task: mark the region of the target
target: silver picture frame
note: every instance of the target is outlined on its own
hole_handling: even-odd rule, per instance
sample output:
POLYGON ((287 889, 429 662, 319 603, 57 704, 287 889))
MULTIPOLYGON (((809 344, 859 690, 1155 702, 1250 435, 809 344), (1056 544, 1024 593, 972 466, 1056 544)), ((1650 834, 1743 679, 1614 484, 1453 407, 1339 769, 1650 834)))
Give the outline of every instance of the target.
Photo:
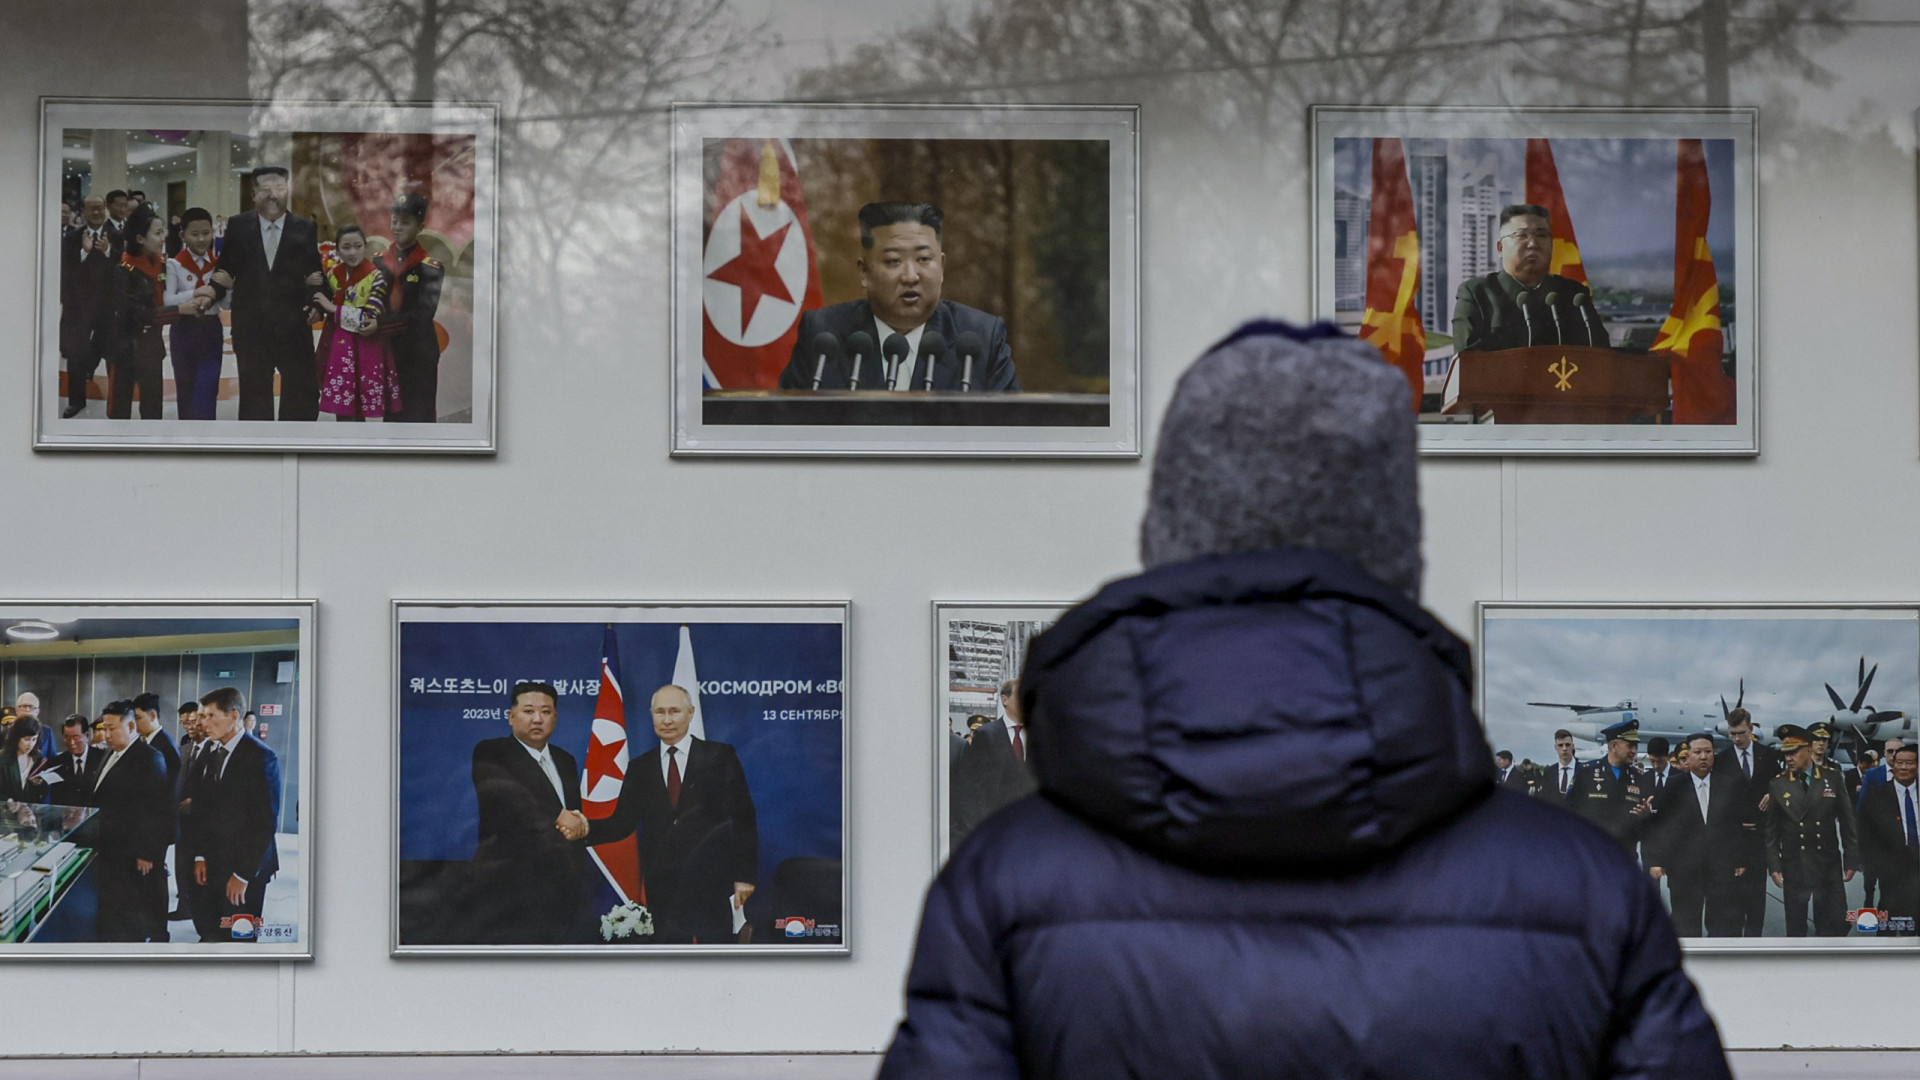
MULTIPOLYGON (((1135 459, 1141 451, 1139 106, 1128 105, 982 105, 681 102, 672 107, 670 451, 675 456, 1081 457, 1135 459), (800 230, 808 244, 783 273, 784 306, 775 307, 777 328, 752 317, 770 303, 730 285, 737 341, 707 319, 709 280, 707 229, 724 180, 710 190, 708 151, 732 140, 755 140, 772 148, 784 176, 805 188, 792 154, 795 139, 850 146, 889 139, 932 146, 947 140, 989 140, 1008 147, 1030 143, 1104 146, 1107 220, 1102 329, 1106 342, 1105 392, 1078 390, 1058 371, 1044 392, 1023 381, 1020 393, 1002 395, 921 389, 891 394, 858 387, 778 390, 768 380, 757 388, 716 375, 705 344, 709 332, 732 348, 759 350, 755 379, 770 380, 765 364, 797 332, 822 279, 834 278, 851 298, 844 255, 829 275, 814 258, 815 240, 825 232, 800 230)), ((836 184, 831 241, 842 249, 857 233, 852 208, 880 195, 836 184)), ((771 209, 786 223, 809 221, 791 212, 784 193, 771 209)), ((811 221, 823 221, 820 202, 811 202, 811 221)))
MULTIPOLYGON (((35 282, 37 298, 33 336, 32 445, 37 450, 491 454, 497 449, 499 106, 484 102, 445 102, 423 105, 346 101, 43 97, 40 106, 35 282), (437 326, 444 339, 439 375, 442 402, 457 397, 466 403, 435 423, 334 423, 325 412, 315 421, 186 420, 176 414, 156 419, 112 419, 86 414, 64 419, 61 381, 67 369, 61 348, 61 236, 54 214, 64 194, 66 132, 120 131, 160 137, 159 151, 200 152, 183 139, 210 132, 231 134, 287 152, 282 137, 435 135, 472 138, 471 238, 457 248, 430 228, 421 243, 433 251, 460 256, 448 267, 437 326), (454 351, 468 356, 464 371, 450 361, 454 351)), ((211 152, 211 180, 188 179, 188 200, 206 197, 196 185, 233 186, 221 197, 229 205, 242 179, 229 147, 211 152)), ((359 207, 380 220, 360 223, 378 240, 387 228, 384 208, 359 207)), ((94 379, 104 384, 111 370, 103 359, 94 379)), ((329 250, 332 237, 322 226, 318 240, 329 250)), ((287 165, 279 156, 254 164, 287 165)), ((304 177, 295 168, 295 199, 304 177)), ((174 381, 170 357, 163 378, 174 381)), ((340 162, 321 153, 331 169, 340 162)), ((222 350, 231 353, 230 335, 222 350)))
MULTIPOLYGON (((557 956, 850 956, 852 948, 854 919, 851 892, 851 721, 849 709, 851 602, 842 600, 546 600, 396 599, 391 602, 392 801, 393 827, 390 843, 389 953, 396 957, 435 957, 534 955, 557 956), (427 943, 403 941, 403 879, 404 785, 403 634, 407 626, 426 623, 461 624, 537 623, 569 628, 641 624, 679 627, 757 623, 836 626, 840 668, 833 680, 838 701, 839 898, 841 917, 838 941, 815 944, 768 943, 662 944, 539 944, 427 943)), ((647 713, 635 686, 622 686, 629 726, 647 713)), ((733 682, 743 694, 756 692, 741 680, 711 680, 702 675, 701 684, 733 682)), ((563 709, 561 724, 579 719, 563 709)))
MULTIPOLYGON (((294 769, 282 769, 282 821, 293 820, 298 847, 290 854, 282 842, 279 878, 294 877, 293 926, 268 922, 275 904, 270 894, 261 939, 251 942, 24 942, 0 944, 0 962, 49 960, 265 962, 310 961, 315 957, 318 816, 313 811, 317 774, 317 660, 318 602, 309 599, 131 600, 0 600, 0 628, 26 620, 49 624, 60 635, 31 648, 12 641, 0 651, 0 692, 11 706, 26 683, 19 665, 73 658, 76 694, 82 681, 79 664, 103 658, 140 659, 143 688, 153 659, 173 653, 182 661, 175 692, 184 693, 185 659, 269 651, 243 638, 284 635, 286 627, 252 629, 246 623, 292 623, 294 645, 270 650, 295 653, 292 661, 277 661, 274 676, 291 675, 294 689, 278 705, 292 705, 296 731, 290 745, 277 739, 298 758, 294 769), (76 640, 67 626, 85 626, 88 619, 113 637, 76 640), (141 622, 170 624, 163 634, 128 636, 141 622), (272 926, 292 940, 264 940, 272 926), (207 624, 199 627, 182 626, 183 621, 207 624)), ((130 696, 123 681, 103 696, 95 693, 97 663, 86 681, 90 706, 104 706, 108 698, 130 696)), ((33 934, 38 934, 90 865, 63 885, 33 934)), ((195 691, 238 681, 239 676, 208 678, 195 669, 195 691)), ((249 708, 259 705, 267 730, 285 714, 268 712, 251 691, 246 695, 249 708)), ((173 702, 162 698, 162 726, 176 719, 173 702)), ((256 657, 247 679, 251 688, 259 677, 256 657)), ((91 707, 83 714, 97 720, 99 708, 91 707)))
MULTIPOLYGON (((1013 601, 1004 602, 936 601, 931 604, 933 640, 930 748, 933 765, 932 844, 932 867, 936 874, 952 854, 953 842, 956 759, 954 755, 952 718, 961 705, 954 698, 962 690, 953 684, 954 667, 966 664, 966 658, 955 657, 954 623, 973 622, 1011 627, 1018 623, 1027 624, 1018 643, 1008 639, 1002 642, 1002 667, 1024 667, 1025 641, 1055 623, 1075 602, 1013 601), (1008 653, 1017 649, 1021 656, 1016 662, 1008 653)), ((985 667, 994 667, 991 656, 979 656, 985 667)), ((979 687, 970 688, 977 700, 979 687)))
MULTIPOLYGON (((1366 305, 1370 204, 1339 141, 1397 139, 1423 186, 1413 200, 1421 237, 1421 275, 1416 293, 1427 338, 1442 341, 1425 352, 1419 449, 1431 455, 1631 455, 1754 456, 1760 451, 1759 112, 1752 108, 1627 108, 1315 105, 1309 108, 1313 315, 1359 333, 1366 305), (1497 264, 1495 214, 1501 205, 1527 203, 1523 145, 1530 140, 1558 146, 1562 158, 1550 187, 1568 197, 1575 237, 1611 334, 1607 397, 1593 398, 1597 412, 1573 413, 1563 407, 1599 382, 1577 378, 1577 364, 1526 368, 1522 385, 1462 387, 1453 360, 1451 329, 1459 285, 1497 264), (1647 352, 1660 337, 1674 292, 1678 192, 1673 153, 1658 142, 1703 139, 1712 193, 1712 256, 1734 267, 1716 266, 1724 347, 1732 356, 1732 373, 1711 376, 1728 381, 1731 411, 1711 420, 1673 422, 1674 407, 1648 412, 1646 380, 1665 376, 1641 359, 1614 366, 1612 357, 1647 352), (1533 397, 1540 419, 1498 422, 1517 392, 1533 397), (1618 196, 1621 175, 1640 185, 1641 199, 1665 208, 1641 213, 1618 196), (1506 404, 1480 409, 1472 400, 1479 393, 1507 395, 1506 404)), ((1544 321, 1538 344, 1548 345, 1544 321)))
MULTIPOLYGON (((1832 759, 1837 764, 1857 729, 1869 742, 1897 736, 1913 742, 1920 723, 1920 602, 1620 602, 1481 601, 1475 605, 1475 706, 1494 750, 1513 749, 1520 758, 1513 713, 1532 707, 1551 744, 1551 733, 1564 726, 1579 740, 1596 740, 1604 725, 1629 717, 1642 721, 1642 735, 1707 732, 1724 749, 1726 709, 1746 703, 1759 741, 1769 741, 1778 723, 1841 719, 1832 759), (1563 664, 1541 662, 1550 672, 1516 693, 1507 689, 1507 669, 1524 667, 1522 659, 1508 659, 1490 628, 1504 621, 1524 631, 1515 638, 1529 650, 1552 651, 1558 637, 1583 642, 1582 655, 1563 664), (1873 690, 1869 733, 1857 713, 1834 709, 1825 687, 1835 687, 1840 698, 1856 691, 1856 682, 1873 690), (1636 674, 1610 670, 1613 663, 1630 664, 1635 650, 1658 659, 1669 670, 1636 674), (1642 693, 1672 679, 1686 681, 1685 702, 1642 693), (1729 623, 1730 630, 1717 642, 1707 635, 1711 622, 1729 623), (1663 641, 1655 624, 1688 622, 1663 641), (1733 627, 1733 623, 1780 624, 1769 641, 1769 626, 1733 627), (1576 681, 1584 676, 1595 688, 1583 694, 1576 681), (1831 656, 1808 659, 1815 644, 1831 656), (1890 712, 1901 713, 1895 722, 1873 720, 1890 712), (1601 691, 1602 683, 1621 686, 1618 694, 1601 691), (1880 710, 1897 699, 1906 709, 1880 710), (1744 648, 1753 659, 1749 665, 1736 653, 1744 648)), ((1920 936, 1864 935, 1850 929, 1846 936, 1682 936, 1680 945, 1689 953, 1733 955, 1910 954, 1920 947, 1920 936)), ((1766 928, 1785 915, 1779 887, 1766 883, 1766 928)), ((1858 911, 1866 874, 1845 881, 1849 924, 1858 911)))

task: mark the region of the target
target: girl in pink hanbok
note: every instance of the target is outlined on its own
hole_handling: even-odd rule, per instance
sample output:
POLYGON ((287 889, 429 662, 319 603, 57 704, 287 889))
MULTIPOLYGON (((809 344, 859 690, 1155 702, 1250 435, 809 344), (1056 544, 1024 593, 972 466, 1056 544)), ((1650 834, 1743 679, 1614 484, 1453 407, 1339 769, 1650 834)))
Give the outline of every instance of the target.
POLYGON ((375 336, 391 283, 366 252, 366 236, 358 224, 340 228, 333 249, 339 262, 328 271, 326 283, 331 292, 316 292, 313 305, 327 315, 317 355, 321 392, 320 409, 346 422, 382 417, 399 409, 401 401, 388 343, 375 336))

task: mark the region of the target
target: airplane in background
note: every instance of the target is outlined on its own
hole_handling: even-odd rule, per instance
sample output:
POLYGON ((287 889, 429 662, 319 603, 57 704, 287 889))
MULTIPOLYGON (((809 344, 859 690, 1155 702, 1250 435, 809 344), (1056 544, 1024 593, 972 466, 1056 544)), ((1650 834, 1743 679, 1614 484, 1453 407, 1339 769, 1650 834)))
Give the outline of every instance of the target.
MULTIPOLYGON (((1576 719, 1564 725, 1577 740, 1605 744, 1604 729, 1627 720, 1638 720, 1642 745, 1657 735, 1675 746, 1690 735, 1705 731, 1714 736, 1717 750, 1730 745, 1727 730, 1727 715, 1744 702, 1744 681, 1742 677, 1734 705, 1729 707, 1722 694, 1717 707, 1667 701, 1622 700, 1611 706, 1547 702, 1527 702, 1531 706, 1573 710, 1576 719)), ((1857 689, 1852 699, 1845 699, 1829 684, 1823 684, 1836 710, 1827 720, 1834 734, 1834 758, 1851 762, 1861 751, 1895 737, 1913 741, 1916 733, 1915 715, 1899 710, 1878 710, 1865 702, 1878 665, 1869 670, 1862 655, 1857 675, 1857 689)), ((1756 740, 1769 745, 1776 744, 1772 726, 1757 709, 1748 709, 1754 720, 1756 740)), ((1803 723, 1812 724, 1817 718, 1804 718, 1803 723)))

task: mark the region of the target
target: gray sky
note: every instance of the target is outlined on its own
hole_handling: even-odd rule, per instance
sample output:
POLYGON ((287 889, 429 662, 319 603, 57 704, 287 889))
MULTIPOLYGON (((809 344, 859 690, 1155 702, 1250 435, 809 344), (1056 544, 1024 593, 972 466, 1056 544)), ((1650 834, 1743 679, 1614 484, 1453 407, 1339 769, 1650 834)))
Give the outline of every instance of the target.
MULTIPOLYGON (((1553 730, 1576 718, 1570 710, 1527 706, 1528 700, 1610 706, 1626 698, 1693 705, 1716 714, 1721 693, 1733 704, 1741 678, 1745 679, 1745 703, 1766 731, 1781 723, 1807 723, 1834 713, 1823 684, 1830 683, 1850 701, 1855 687, 1859 657, 1879 666, 1867 703, 1881 710, 1920 711, 1920 624, 1911 619, 1825 618, 1540 618, 1526 616, 1487 618, 1483 638, 1485 684, 1484 717, 1493 749, 1511 749, 1518 759, 1551 760, 1553 730)), ((1597 756, 1597 746, 1582 744, 1581 757, 1597 756)))

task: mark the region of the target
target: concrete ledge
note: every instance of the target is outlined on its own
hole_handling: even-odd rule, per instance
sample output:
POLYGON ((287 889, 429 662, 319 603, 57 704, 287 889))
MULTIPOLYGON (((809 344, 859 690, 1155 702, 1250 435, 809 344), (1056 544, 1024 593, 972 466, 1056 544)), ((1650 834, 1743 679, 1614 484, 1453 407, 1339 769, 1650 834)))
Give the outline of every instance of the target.
MULTIPOLYGON (((479 1080, 550 1077, 564 1080, 869 1080, 879 1064, 878 1054, 734 1054, 502 1055, 308 1055, 208 1057, 24 1058, 0 1059, 0 1080, 358 1080, 372 1074, 391 1080, 479 1080)), ((1737 1080, 1907 1080, 1920 1075, 1920 1050, 1748 1051, 1729 1053, 1737 1080)))

